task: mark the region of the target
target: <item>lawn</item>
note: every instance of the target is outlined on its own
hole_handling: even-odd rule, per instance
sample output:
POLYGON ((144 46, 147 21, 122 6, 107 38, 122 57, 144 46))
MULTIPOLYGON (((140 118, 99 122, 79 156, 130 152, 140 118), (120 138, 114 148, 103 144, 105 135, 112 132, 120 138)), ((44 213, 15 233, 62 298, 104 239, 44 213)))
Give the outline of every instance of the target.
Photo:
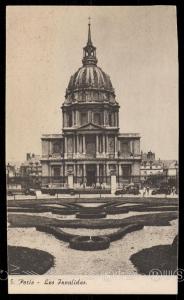
POLYGON ((52 267, 54 266, 54 256, 44 251, 35 249, 31 249, 26 247, 8 246, 8 258, 9 274, 12 275, 42 275, 52 267))

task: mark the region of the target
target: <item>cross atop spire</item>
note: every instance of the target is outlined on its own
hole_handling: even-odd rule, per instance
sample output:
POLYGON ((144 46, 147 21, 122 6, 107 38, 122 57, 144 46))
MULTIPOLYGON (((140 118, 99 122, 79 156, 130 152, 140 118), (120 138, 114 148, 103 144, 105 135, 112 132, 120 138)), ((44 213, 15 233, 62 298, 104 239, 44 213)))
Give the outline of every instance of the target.
POLYGON ((96 64, 95 65, 97 64, 96 53, 96 47, 93 46, 91 38, 91 19, 89 16, 88 21, 89 19, 88 28, 88 37, 87 44, 83 49, 83 61, 82 59, 83 65, 89 65, 94 64, 92 65, 96 64))

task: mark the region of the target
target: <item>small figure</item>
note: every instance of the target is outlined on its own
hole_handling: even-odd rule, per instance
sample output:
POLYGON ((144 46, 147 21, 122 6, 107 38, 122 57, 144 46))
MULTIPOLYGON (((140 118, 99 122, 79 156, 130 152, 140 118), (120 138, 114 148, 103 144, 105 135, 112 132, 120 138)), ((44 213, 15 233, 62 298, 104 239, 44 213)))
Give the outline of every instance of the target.
POLYGON ((172 191, 173 197, 175 195, 176 191, 175 186, 172 187, 172 191))
POLYGON ((146 187, 144 185, 143 190, 143 197, 145 197, 146 191, 146 187))
POLYGON ((150 189, 148 185, 146 188, 147 195, 149 196, 149 191, 150 189))

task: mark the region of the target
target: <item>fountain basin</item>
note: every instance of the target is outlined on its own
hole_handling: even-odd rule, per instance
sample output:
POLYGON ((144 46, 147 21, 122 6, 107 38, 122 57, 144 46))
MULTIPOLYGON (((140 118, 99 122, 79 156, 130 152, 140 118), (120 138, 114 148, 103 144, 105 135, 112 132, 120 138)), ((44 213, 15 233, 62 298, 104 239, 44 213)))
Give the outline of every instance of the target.
POLYGON ((69 244, 70 246, 70 248, 77 250, 90 251, 94 251, 103 250, 109 248, 110 244, 110 239, 104 236, 98 237, 100 236, 78 236, 80 237, 75 237, 71 239, 69 244))

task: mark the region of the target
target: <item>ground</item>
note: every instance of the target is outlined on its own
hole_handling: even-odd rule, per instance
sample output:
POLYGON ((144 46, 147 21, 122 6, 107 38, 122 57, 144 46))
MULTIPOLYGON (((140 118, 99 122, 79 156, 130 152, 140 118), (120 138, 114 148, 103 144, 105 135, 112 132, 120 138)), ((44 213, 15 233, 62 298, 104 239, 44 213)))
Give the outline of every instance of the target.
MULTIPOLYGON (((75 214, 71 215, 62 215, 51 211, 54 206, 56 209, 65 208, 65 204, 72 203, 72 201, 57 199, 52 200, 46 199, 40 201, 26 200, 21 200, 9 201, 9 207, 17 208, 17 211, 9 212, 8 221, 9 222, 8 237, 9 245, 23 247, 45 251, 54 256, 55 262, 50 269, 46 270, 46 274, 50 274, 59 275, 64 274, 99 275, 112 274, 116 275, 125 274, 147 274, 149 268, 158 266, 159 262, 156 255, 159 251, 160 255, 165 253, 165 259, 160 261, 166 264, 166 257, 173 261, 173 269, 176 265, 176 252, 172 257, 168 255, 168 246, 171 245, 178 231, 177 219, 178 215, 177 209, 178 203, 178 199, 143 199, 123 199, 119 198, 117 206, 117 200, 115 207, 128 209, 128 212, 108 214, 105 219, 95 219, 87 220, 75 218, 75 214), (98 251, 84 251, 74 250, 70 248, 68 243, 56 238, 51 234, 37 231, 35 227, 38 225, 47 226, 55 226, 62 229, 65 233, 81 235, 106 235, 115 231, 128 225, 129 224, 142 224, 143 228, 139 230, 128 233, 122 238, 111 243, 109 249, 98 251), (20 212, 23 206, 29 209, 31 205, 35 209, 31 212, 20 212), (42 205, 48 209, 46 212, 37 212, 37 207, 42 205), (141 269, 145 261, 147 270, 146 271, 141 269), (148 265, 147 261, 152 261, 154 265, 148 265), (149 254, 149 260, 146 259, 149 254)), ((87 209, 87 207, 96 207, 100 205, 104 206, 105 201, 99 203, 99 200, 89 204, 92 199, 76 201, 75 198, 75 203, 79 204, 87 209)), ((108 199, 108 205, 115 202, 108 199)), ((34 252, 29 258, 34 255, 34 252)))

